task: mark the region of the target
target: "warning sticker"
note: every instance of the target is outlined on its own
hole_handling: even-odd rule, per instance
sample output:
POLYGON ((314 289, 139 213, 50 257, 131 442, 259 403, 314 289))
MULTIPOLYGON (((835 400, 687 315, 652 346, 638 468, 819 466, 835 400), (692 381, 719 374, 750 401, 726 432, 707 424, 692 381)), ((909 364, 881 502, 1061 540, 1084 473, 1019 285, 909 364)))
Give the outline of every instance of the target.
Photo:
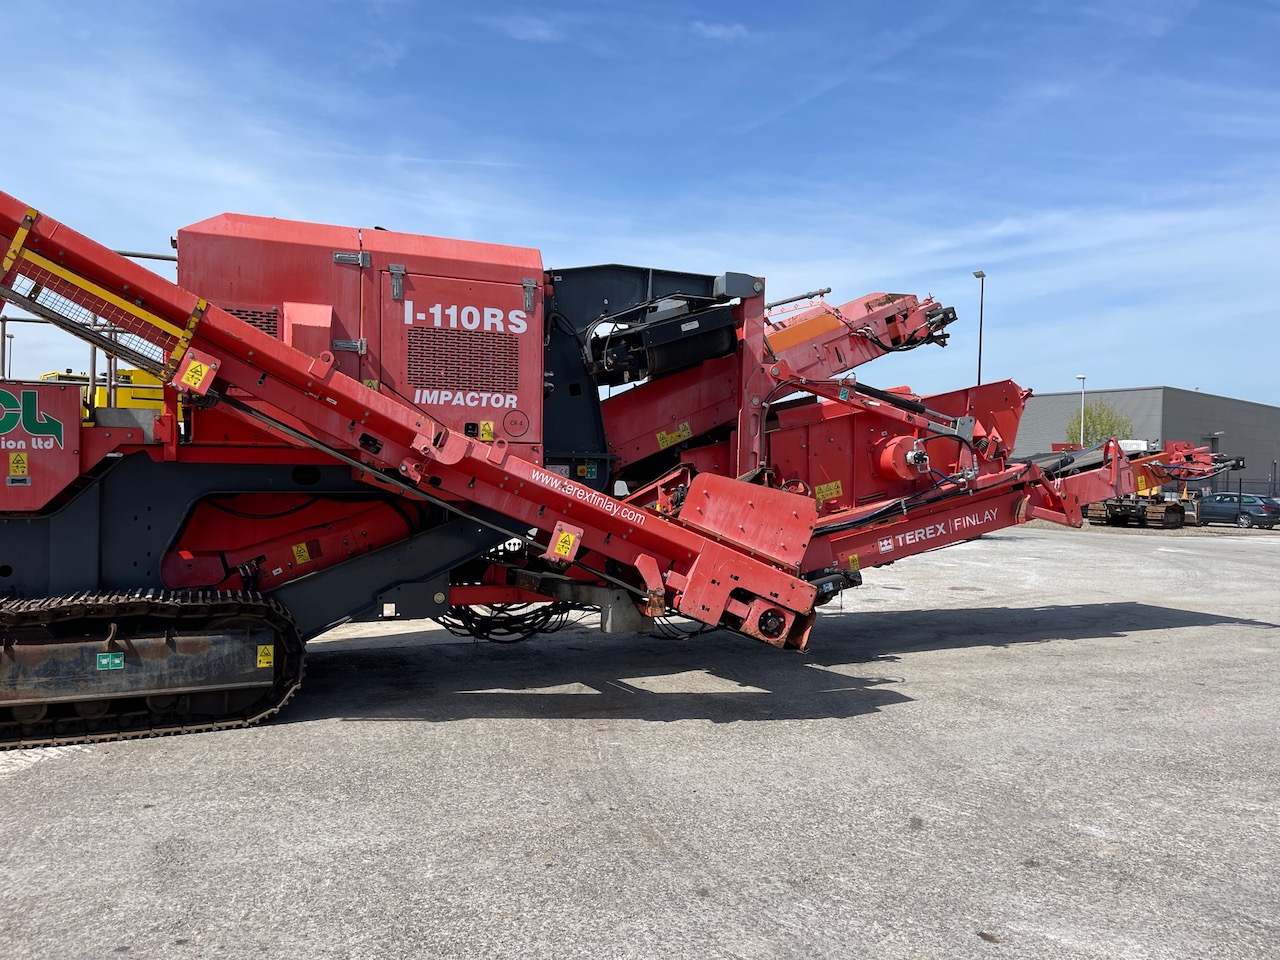
POLYGON ((1146 476, 1140 473, 1136 477, 1137 483, 1137 491, 1141 493, 1145 492, 1148 485, 1146 476))
POLYGON ((856 571, 860 569, 859 559, 857 554, 850 554, 848 561, 848 566, 850 570, 856 571))
POLYGON ((568 557, 572 554, 573 548, 576 538, 574 534, 567 532, 562 532, 557 539, 553 552, 559 556, 568 557))
POLYGON ((489 421, 481 420, 479 427, 479 439, 483 441, 492 441, 494 438, 494 421, 489 421))
POLYGON ((291 547, 295 562, 300 565, 310 562, 312 558, 306 542, 296 544, 291 547))
POLYGON ((691 439, 692 434, 689 422, 682 422, 674 431, 670 432, 659 431, 656 436, 659 447, 664 450, 678 443, 691 439))
POLYGON ((15 452, 9 454, 9 476, 14 477, 27 476, 29 467, 28 456, 25 452, 15 452))
POLYGON ((815 496, 818 501, 823 501, 840 497, 843 493, 842 482, 838 480, 826 483, 820 484, 815 488, 815 496))
POLYGON ((257 645, 257 668, 271 668, 274 664, 274 645, 257 645))
POLYGON ((182 382, 193 388, 199 388, 208 373, 209 368, 207 364, 197 361, 193 361, 188 367, 186 371, 181 378, 182 382))

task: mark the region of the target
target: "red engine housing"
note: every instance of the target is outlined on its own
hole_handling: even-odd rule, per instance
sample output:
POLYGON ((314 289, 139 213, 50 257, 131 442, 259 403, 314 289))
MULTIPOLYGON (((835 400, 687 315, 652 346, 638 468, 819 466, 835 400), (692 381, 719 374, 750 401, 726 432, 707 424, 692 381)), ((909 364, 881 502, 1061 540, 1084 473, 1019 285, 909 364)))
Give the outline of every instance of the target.
POLYGON ((179 285, 200 292, 229 313, 313 356, 332 350, 337 370, 381 391, 408 400, 448 427, 481 440, 501 440, 526 449, 519 455, 540 461, 543 408, 543 272, 540 253, 534 249, 337 226, 293 222, 236 214, 222 214, 179 231, 179 285))

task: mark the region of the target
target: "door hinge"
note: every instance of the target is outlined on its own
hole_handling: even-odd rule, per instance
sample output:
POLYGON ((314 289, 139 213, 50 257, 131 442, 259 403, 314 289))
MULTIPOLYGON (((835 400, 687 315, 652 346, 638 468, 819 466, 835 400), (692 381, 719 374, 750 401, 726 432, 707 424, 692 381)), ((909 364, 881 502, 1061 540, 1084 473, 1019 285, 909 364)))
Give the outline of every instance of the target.
POLYGON ((391 264, 388 268, 391 275, 391 293, 394 301, 402 301, 404 294, 404 278, 407 272, 406 266, 399 264, 391 264))
POLYGON ((532 313, 534 310, 534 295, 539 285, 538 281, 533 278, 522 278, 521 282, 524 290, 524 309, 526 313, 532 313))
POLYGON ((363 268, 371 266, 371 254, 367 251, 350 252, 340 251, 333 252, 333 261, 338 264, 355 265, 363 268))
POLYGON ((336 339, 331 341, 331 349, 336 352, 352 352, 363 356, 367 354, 367 338, 362 338, 357 340, 343 339, 336 339))

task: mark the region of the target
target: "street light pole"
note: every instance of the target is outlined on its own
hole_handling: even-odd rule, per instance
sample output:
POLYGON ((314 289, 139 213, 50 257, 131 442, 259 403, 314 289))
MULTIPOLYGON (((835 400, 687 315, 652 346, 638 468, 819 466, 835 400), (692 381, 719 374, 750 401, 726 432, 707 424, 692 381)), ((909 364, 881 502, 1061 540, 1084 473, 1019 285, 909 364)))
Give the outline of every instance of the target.
POLYGON ((984 310, 985 278, 985 272, 981 270, 973 271, 973 277, 980 279, 980 303, 979 326, 979 336, 977 366, 977 384, 981 386, 982 380, 981 372, 982 364, 983 317, 984 310))
POLYGON ((1080 448, 1084 449, 1085 425, 1085 385, 1086 375, 1075 375, 1081 384, 1081 407, 1080 430, 1080 448))

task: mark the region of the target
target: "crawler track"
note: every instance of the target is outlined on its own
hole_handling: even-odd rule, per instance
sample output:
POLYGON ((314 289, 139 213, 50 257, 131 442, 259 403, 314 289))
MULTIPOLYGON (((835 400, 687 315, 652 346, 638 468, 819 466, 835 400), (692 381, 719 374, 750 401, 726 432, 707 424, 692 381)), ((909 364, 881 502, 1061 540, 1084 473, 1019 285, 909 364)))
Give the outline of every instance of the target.
POLYGON ((190 591, 133 591, 77 594, 52 598, 0 600, 0 674, 8 683, 0 692, 0 749, 115 740, 249 726, 277 712, 300 686, 304 670, 304 647, 292 619, 280 605, 260 595, 246 592, 190 591), (180 633, 185 644, 199 646, 199 632, 230 623, 238 630, 269 631, 274 638, 273 671, 268 686, 249 689, 203 687, 179 694, 135 688, 107 700, 99 687, 89 698, 39 704, 14 707, 22 672, 17 663, 23 656, 56 657, 88 643, 104 651, 121 650, 127 670, 135 653, 128 638, 149 633, 176 649, 180 633))

